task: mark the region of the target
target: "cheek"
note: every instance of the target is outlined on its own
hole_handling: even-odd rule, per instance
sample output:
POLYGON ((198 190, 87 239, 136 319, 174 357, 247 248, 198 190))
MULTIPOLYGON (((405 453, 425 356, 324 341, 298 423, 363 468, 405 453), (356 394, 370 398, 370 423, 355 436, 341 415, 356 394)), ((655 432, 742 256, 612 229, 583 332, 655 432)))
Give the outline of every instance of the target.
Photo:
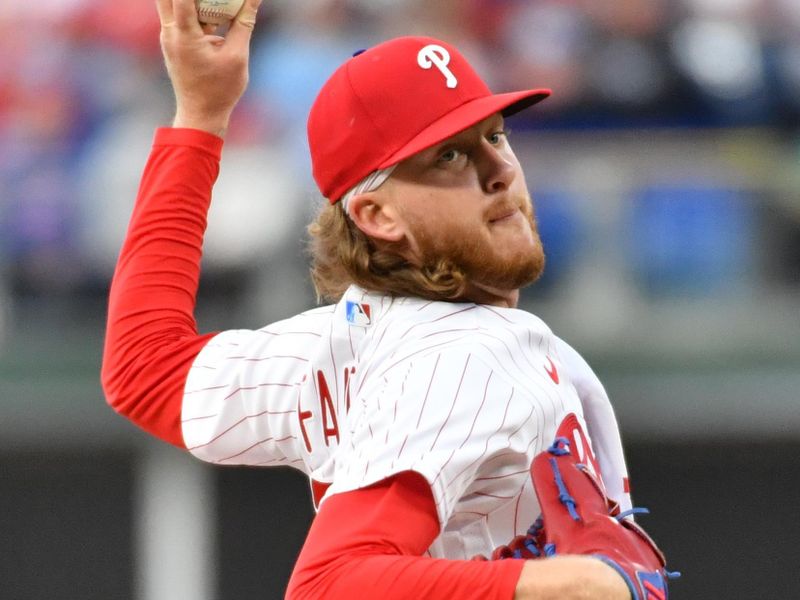
POLYGON ((410 250, 417 262, 423 262, 434 254, 438 254, 442 247, 446 245, 446 240, 450 238, 450 224, 445 216, 435 205, 431 205, 426 210, 414 211, 405 215, 406 227, 406 235, 410 250))
POLYGON ((517 164, 516 173, 513 181, 511 185, 512 190, 515 195, 523 196, 529 198, 530 196, 525 176, 521 168, 517 164))
POLYGON ((443 257, 454 257, 472 253, 477 248, 481 248, 482 253, 487 252, 486 244, 492 242, 490 234, 484 230, 479 221, 470 220, 463 211, 451 211, 433 210, 416 222, 410 233, 420 256, 425 263, 443 257))

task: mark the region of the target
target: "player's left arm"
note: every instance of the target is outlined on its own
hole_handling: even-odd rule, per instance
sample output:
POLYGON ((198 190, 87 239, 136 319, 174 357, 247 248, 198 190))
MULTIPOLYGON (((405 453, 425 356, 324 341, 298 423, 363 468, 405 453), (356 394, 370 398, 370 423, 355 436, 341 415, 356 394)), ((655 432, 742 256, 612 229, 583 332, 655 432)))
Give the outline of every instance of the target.
POLYGON ((511 561, 495 562, 458 561, 429 558, 422 556, 439 533, 439 523, 429 485, 423 477, 413 472, 403 472, 366 488, 333 495, 324 500, 313 523, 289 584, 286 598, 293 600, 309 598, 349 599, 358 593, 384 600, 414 597, 430 599, 476 598, 510 600, 522 566, 511 561))
POLYGON ((312 526, 293 573, 286 596, 290 600, 318 599, 349 600, 354 597, 379 598, 383 600, 418 598, 433 600, 584 600, 592 598, 607 600, 628 600, 627 588, 618 574, 609 566, 594 558, 583 556, 562 556, 532 561, 514 559, 495 561, 435 559, 422 556, 439 532, 438 517, 430 487, 424 477, 412 472, 403 472, 368 487, 333 495, 325 500, 312 526))

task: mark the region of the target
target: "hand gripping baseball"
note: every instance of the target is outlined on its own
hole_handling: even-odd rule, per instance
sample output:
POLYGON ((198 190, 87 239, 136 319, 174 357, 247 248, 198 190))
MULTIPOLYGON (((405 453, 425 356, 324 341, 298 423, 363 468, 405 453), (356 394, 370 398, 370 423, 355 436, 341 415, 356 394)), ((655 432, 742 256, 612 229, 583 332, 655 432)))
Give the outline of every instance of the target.
POLYGON ((174 126, 179 127, 191 127, 201 129, 220 135, 225 131, 232 112, 248 83, 249 45, 257 13, 261 0, 246 0, 224 37, 210 33, 213 27, 203 26, 198 20, 195 0, 156 0, 161 24, 161 44, 167 68, 175 94, 177 106, 174 126))
POLYGON ((532 464, 531 473, 535 489, 542 511, 542 522, 536 523, 527 537, 526 549, 533 555, 577 554, 594 556, 612 567, 622 576, 629 588, 632 600, 668 600, 667 578, 680 576, 665 570, 665 557, 646 532, 628 517, 631 512, 648 512, 642 509, 620 513, 618 506, 607 498, 601 486, 586 466, 580 463, 569 450, 569 443, 566 438, 558 438, 548 450, 537 455, 532 464))

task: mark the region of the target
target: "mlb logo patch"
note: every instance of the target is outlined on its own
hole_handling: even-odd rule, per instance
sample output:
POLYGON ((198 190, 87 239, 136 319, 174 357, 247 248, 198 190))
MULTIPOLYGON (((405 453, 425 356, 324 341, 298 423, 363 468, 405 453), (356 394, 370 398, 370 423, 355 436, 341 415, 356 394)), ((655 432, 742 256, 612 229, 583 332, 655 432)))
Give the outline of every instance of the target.
POLYGON ((371 309, 369 304, 347 301, 346 304, 346 316, 347 320, 351 325, 362 326, 367 326, 371 324, 371 309))

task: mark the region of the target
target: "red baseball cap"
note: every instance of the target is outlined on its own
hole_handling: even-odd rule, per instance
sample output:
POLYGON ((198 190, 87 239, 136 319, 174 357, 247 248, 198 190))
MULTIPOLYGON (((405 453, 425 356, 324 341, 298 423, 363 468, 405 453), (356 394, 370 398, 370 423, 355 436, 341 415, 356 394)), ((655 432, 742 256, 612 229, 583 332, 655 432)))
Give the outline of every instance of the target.
POLYGON ((550 96, 550 89, 538 89, 499 94, 493 94, 463 56, 452 46, 442 41, 425 37, 399 37, 355 55, 338 68, 323 86, 310 111, 307 127, 314 177, 322 193, 331 203, 335 203, 351 188, 372 172, 395 164, 466 129, 497 112, 509 116, 550 96))

